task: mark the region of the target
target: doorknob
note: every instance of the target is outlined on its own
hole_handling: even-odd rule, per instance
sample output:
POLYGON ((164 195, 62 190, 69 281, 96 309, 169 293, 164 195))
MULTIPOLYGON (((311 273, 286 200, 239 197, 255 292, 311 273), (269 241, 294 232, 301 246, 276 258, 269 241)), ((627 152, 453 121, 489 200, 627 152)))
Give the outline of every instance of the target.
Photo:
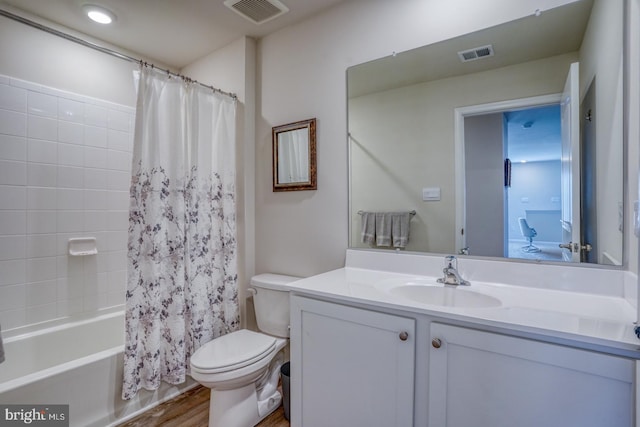
POLYGON ((565 249, 569 249, 567 250, 571 251, 573 250, 573 246, 572 242, 570 242, 566 244, 559 244, 559 248, 565 249))

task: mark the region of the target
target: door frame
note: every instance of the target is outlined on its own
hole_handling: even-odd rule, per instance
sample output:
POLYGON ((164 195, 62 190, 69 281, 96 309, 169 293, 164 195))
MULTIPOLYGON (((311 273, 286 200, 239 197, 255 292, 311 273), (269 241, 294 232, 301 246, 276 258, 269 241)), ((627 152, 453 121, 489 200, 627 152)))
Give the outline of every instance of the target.
POLYGON ((513 110, 523 109, 555 104, 559 104, 563 98, 561 93, 538 96, 489 103, 463 107, 454 108, 454 152, 455 174, 455 252, 459 254, 461 250, 466 247, 466 235, 461 232, 466 225, 465 170, 465 155, 464 118, 472 116, 503 112, 513 110))

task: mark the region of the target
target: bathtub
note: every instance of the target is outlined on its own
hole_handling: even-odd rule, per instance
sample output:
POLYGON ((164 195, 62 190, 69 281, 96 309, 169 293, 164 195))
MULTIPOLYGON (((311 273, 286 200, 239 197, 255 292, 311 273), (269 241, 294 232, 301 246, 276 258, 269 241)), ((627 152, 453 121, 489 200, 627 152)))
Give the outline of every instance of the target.
POLYGON ((183 384, 176 386, 163 383, 161 388, 153 392, 141 390, 134 399, 127 401, 121 400, 124 340, 124 312, 120 311, 84 320, 75 321, 15 336, 8 336, 4 341, 6 361, 0 365, 0 404, 69 404, 70 426, 85 427, 100 427, 117 425, 136 415, 197 385, 191 378, 183 384))

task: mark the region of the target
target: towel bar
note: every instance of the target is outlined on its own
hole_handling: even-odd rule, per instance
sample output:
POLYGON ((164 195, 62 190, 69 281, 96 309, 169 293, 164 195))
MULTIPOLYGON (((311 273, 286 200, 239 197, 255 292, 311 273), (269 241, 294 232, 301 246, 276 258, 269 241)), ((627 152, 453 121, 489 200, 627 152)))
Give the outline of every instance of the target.
MULTIPOLYGON (((409 210, 409 214, 412 216, 416 215, 416 211, 414 210, 410 211, 409 210)), ((357 213, 359 215, 361 215, 365 212, 361 210, 360 209, 357 213)))

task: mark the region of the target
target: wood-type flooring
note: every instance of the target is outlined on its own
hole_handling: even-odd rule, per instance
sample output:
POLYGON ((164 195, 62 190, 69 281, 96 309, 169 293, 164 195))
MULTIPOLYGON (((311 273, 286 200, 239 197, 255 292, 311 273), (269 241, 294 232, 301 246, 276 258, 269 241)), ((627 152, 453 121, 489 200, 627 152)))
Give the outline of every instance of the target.
MULTIPOLYGON (((190 390, 141 414, 134 418, 118 426, 119 427, 208 427, 209 403, 210 390, 202 386, 198 386, 190 390)), ((279 408, 258 424, 258 427, 289 427, 290 423, 285 418, 282 404, 279 408)))

